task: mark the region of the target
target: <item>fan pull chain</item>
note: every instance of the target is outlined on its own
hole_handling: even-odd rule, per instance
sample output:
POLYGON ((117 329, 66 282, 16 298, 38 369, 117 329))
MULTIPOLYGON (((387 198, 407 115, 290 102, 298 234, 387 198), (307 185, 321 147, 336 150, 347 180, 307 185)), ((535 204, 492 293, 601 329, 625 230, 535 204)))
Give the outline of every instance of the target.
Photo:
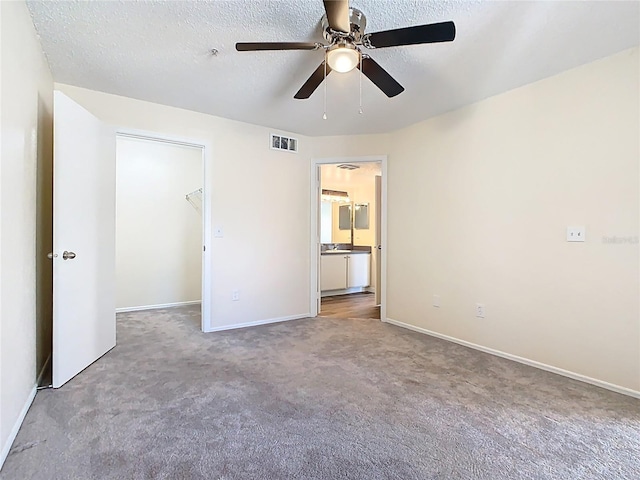
POLYGON ((324 69, 324 77, 323 81, 324 85, 324 105, 323 120, 327 119, 326 111, 327 97, 327 83, 326 79, 327 75, 326 69, 327 65, 327 50, 325 50, 324 69))
POLYGON ((363 114, 362 103, 362 77, 363 73, 362 68, 363 60, 362 53, 360 53, 360 65, 359 86, 359 114, 363 114))

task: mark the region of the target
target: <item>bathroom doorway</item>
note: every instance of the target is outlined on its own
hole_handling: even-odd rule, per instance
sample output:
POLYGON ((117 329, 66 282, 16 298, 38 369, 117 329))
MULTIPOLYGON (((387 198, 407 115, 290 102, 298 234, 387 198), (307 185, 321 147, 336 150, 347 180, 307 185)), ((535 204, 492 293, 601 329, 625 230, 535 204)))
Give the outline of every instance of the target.
POLYGON ((383 235, 385 223, 383 196, 386 157, 359 157, 354 158, 314 160, 314 167, 317 179, 312 214, 313 223, 316 227, 313 238, 319 239, 314 249, 315 303, 315 313, 320 317, 382 319, 384 308, 384 282, 382 273, 384 265, 383 235))

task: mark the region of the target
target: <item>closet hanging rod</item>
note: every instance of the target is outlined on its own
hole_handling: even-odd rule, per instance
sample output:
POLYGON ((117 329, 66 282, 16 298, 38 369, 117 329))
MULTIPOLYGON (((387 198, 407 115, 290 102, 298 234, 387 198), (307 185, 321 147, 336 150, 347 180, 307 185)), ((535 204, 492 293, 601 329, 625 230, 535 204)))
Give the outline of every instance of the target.
POLYGON ((192 196, 198 194, 202 194, 203 192, 203 188, 199 188, 199 189, 193 191, 187 194, 185 197, 187 199, 192 196))

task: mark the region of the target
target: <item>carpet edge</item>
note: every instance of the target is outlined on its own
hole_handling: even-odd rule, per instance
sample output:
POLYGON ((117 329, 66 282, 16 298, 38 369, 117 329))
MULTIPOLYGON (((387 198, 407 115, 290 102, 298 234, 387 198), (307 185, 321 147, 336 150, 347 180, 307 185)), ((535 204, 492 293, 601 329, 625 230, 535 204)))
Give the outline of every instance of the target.
POLYGON ((215 327, 205 330, 205 333, 209 333, 221 331, 237 329, 263 325, 307 318, 314 318, 310 317, 310 313, 306 312, 308 313, 299 314, 260 320, 238 324, 233 324, 225 326, 215 327))
POLYGON ((7 458, 15 440, 25 418, 35 398, 37 391, 37 384, 35 384, 29 394, 25 403, 4 445, 0 454, 0 470, 1 470, 7 458))
POLYGON ((640 399, 640 391, 635 390, 584 375, 540 362, 473 343, 413 325, 389 318, 385 318, 384 322, 403 328, 434 337, 503 358, 566 377, 612 391, 621 394, 635 398, 640 399))

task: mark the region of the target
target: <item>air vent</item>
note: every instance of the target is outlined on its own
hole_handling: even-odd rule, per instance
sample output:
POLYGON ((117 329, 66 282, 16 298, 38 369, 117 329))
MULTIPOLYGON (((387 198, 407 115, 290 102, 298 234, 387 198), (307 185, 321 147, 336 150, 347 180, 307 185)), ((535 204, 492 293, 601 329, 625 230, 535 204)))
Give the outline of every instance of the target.
POLYGON ((298 149, 298 140, 294 138, 271 134, 271 149, 278 150, 282 150, 297 153, 298 149))
POLYGON ((338 168, 349 170, 353 170, 361 168, 360 167, 356 165, 350 164, 341 164, 336 166, 338 168))

